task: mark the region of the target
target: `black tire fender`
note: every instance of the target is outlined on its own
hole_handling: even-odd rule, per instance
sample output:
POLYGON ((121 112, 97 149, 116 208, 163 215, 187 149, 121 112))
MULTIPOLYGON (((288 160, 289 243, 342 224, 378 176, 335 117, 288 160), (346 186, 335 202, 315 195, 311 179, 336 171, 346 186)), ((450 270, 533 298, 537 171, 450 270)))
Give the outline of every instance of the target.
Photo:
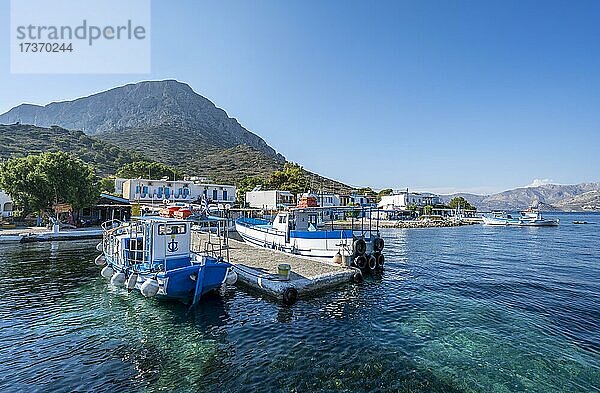
POLYGON ((383 250, 385 243, 383 239, 379 237, 375 237, 373 241, 373 247, 374 251, 379 251, 379 252, 383 250))
POLYGON ((353 246, 353 251, 355 255, 360 256, 364 255, 366 252, 367 246, 365 240, 361 238, 359 238, 354 241, 353 246))
POLYGON ((363 255, 358 255, 354 260, 355 265, 362 271, 364 271, 367 267, 368 262, 366 257, 363 255))
POLYGON ((294 288, 289 287, 285 290, 283 294, 283 302, 288 305, 292 305, 293 304, 297 301, 298 297, 298 291, 294 288))

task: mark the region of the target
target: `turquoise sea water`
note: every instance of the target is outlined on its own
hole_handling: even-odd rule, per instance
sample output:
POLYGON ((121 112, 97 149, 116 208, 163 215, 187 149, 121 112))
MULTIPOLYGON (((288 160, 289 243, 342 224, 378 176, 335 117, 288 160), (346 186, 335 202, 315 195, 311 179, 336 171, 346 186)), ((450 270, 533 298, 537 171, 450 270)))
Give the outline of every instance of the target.
POLYGON ((65 392, 78 391, 135 392, 183 391, 214 392, 402 391, 411 392, 600 392, 600 215, 560 215, 560 228, 498 228, 478 226, 385 231, 387 264, 384 274, 359 285, 350 284, 288 307, 231 286, 208 298, 192 313, 183 305, 144 299, 138 294, 110 287, 93 262, 95 242, 66 242, 0 246, 0 392, 39 391, 65 392), (592 222, 587 225, 572 225, 574 219, 592 222))

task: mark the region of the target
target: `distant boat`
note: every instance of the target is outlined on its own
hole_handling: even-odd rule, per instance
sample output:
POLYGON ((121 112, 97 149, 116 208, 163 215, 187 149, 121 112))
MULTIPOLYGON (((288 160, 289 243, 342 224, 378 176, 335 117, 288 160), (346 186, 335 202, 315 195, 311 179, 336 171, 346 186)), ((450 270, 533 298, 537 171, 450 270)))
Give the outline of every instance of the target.
POLYGON ((576 220, 572 222, 574 223, 572 224, 588 224, 588 222, 586 221, 582 221, 576 220))
POLYGON ((0 234, 0 244, 3 243, 20 243, 25 235, 19 234, 0 234))
POLYGON ((519 217, 513 217, 512 215, 505 212, 496 212, 491 216, 483 216, 483 224, 491 226, 559 226, 559 219, 545 219, 539 211, 531 210, 531 209, 520 213, 519 217))

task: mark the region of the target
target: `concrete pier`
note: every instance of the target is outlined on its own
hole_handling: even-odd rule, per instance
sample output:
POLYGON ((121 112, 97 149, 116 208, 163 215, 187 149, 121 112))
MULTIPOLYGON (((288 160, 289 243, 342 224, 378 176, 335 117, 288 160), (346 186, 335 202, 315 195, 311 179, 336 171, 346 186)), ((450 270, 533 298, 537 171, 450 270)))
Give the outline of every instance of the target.
MULTIPOLYGON (((275 250, 255 247, 236 240, 229 239, 229 262, 233 264, 238 277, 238 284, 248 287, 287 303, 293 303, 298 296, 306 296, 345 283, 362 279, 360 270, 328 262, 294 255, 275 250), (288 264, 292 267, 289 279, 284 278, 278 274, 278 264, 288 264)), ((202 252, 218 248, 218 238, 212 234, 210 243, 205 233, 194 232, 192 236, 192 251, 202 252)), ((226 260, 227 256, 224 251, 223 256, 226 260)))

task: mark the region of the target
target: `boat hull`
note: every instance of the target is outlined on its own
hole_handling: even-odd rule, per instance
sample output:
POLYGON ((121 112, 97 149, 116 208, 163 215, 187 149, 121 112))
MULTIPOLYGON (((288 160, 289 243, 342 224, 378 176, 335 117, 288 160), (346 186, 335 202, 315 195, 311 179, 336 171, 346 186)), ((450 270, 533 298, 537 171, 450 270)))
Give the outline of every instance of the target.
POLYGON ((551 220, 547 219, 535 220, 504 219, 505 218, 483 218, 483 225, 494 226, 525 226, 529 227, 550 226, 559 226, 559 220, 551 220))
POLYGON ((152 279, 156 278, 159 286, 156 298, 179 300, 184 302, 190 300, 195 294, 198 278, 203 274, 201 289, 201 296, 209 292, 219 288, 224 282, 227 276, 228 270, 231 266, 228 262, 209 262, 203 265, 196 264, 180 268, 157 274, 153 273, 140 273, 136 285, 136 289, 141 289, 142 284, 148 279, 152 279))
POLYGON ((290 231, 289 235, 284 232, 276 230, 269 226, 268 223, 261 220, 252 220, 252 222, 244 221, 236 221, 236 230, 245 242, 254 246, 265 248, 274 249, 293 254, 311 257, 324 258, 330 258, 335 256, 338 252, 343 255, 350 255, 353 242, 353 230, 315 231, 290 231))

